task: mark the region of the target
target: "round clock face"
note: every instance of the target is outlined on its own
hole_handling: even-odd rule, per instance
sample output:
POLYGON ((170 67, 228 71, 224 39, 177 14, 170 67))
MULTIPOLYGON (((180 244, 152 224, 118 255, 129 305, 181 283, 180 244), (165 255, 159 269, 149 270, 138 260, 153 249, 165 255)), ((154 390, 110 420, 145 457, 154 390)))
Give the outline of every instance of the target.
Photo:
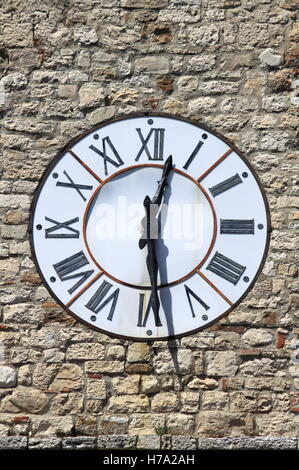
POLYGON ((93 328, 113 336, 149 341, 179 337, 205 328, 233 309, 244 297, 253 285, 261 269, 268 248, 270 227, 268 205, 260 184, 250 165, 237 149, 222 137, 198 124, 172 116, 139 114, 105 122, 71 142, 54 160, 44 175, 34 200, 31 219, 31 244, 36 264, 46 286, 54 298, 77 319, 93 328))

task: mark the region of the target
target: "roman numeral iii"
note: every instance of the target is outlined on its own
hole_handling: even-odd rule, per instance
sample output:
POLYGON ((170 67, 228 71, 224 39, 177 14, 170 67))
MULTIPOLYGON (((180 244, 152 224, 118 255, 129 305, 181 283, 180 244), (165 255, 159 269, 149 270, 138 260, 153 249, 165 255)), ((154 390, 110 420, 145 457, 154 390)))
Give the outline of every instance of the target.
POLYGON ((53 265, 56 272, 61 281, 66 281, 66 280, 79 278, 79 280, 67 291, 71 294, 90 277, 94 270, 84 271, 73 273, 84 266, 88 265, 89 263, 84 254, 83 251, 77 253, 53 265))
POLYGON ((140 128, 137 128, 136 130, 140 138, 142 145, 134 161, 138 161, 141 155, 145 152, 149 160, 163 160, 164 144, 165 129, 159 128, 152 128, 145 139, 143 136, 140 128), (153 136, 154 138, 153 154, 149 151, 148 146, 150 139, 151 141, 153 136))
POLYGON ((216 252, 212 259, 207 267, 207 269, 219 276, 235 285, 237 284, 240 279, 246 268, 227 257, 218 252, 216 252))
POLYGON ((223 234, 254 234, 254 219, 220 219, 220 233, 223 234))
POLYGON ((120 289, 118 288, 105 299, 105 298, 112 286, 112 284, 104 280, 93 296, 91 298, 85 306, 94 313, 97 314, 109 303, 112 302, 109 313, 107 319, 112 321, 119 294, 120 289))

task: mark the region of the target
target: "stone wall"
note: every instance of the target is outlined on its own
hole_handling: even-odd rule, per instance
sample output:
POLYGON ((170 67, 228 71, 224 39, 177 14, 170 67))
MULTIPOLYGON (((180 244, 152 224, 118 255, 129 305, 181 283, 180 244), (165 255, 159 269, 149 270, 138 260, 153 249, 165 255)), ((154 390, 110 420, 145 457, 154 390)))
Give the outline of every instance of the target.
POLYGON ((2 447, 27 446, 27 438, 33 447, 78 442, 105 447, 122 446, 155 447, 162 440, 162 446, 193 447, 204 441, 209 445, 218 446, 252 442, 259 446, 262 438, 275 438, 273 446, 294 445, 298 432, 299 393, 298 336, 299 301, 297 273, 298 241, 295 236, 299 215, 299 198, 296 192, 298 106, 299 30, 296 15, 297 0, 24 0, 7 0, 1 10, 0 68, 1 152, 0 212, 1 220, 0 266, 1 274, 0 287, 2 306, 0 312, 0 432, 2 447), (203 332, 169 343, 140 344, 116 339, 97 333, 78 323, 57 306, 41 283, 31 258, 28 237, 28 219, 31 201, 41 175, 56 153, 73 137, 104 119, 139 110, 163 111, 202 121, 232 140, 245 154, 257 171, 266 190, 272 213, 273 228, 270 251, 264 269, 251 293, 233 313, 203 332))

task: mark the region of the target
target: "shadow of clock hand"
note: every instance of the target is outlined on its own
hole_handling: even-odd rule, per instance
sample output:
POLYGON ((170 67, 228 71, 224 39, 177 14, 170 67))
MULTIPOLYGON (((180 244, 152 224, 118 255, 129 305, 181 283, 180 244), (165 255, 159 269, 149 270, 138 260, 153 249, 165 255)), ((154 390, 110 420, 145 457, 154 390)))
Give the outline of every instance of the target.
MULTIPOLYGON (((169 250, 163 238, 163 232, 167 216, 169 202, 171 195, 171 187, 170 184, 166 187, 164 194, 163 209, 160 213, 158 220, 158 237, 156 241, 157 255, 159 262, 159 271, 160 281, 162 285, 168 284, 167 259, 169 254, 169 250)), ((169 337, 174 335, 174 321, 172 311, 172 299, 170 286, 166 286, 159 289, 161 303, 165 314, 169 337)), ((183 389, 183 385, 180 367, 178 359, 176 341, 171 339, 167 344, 173 362, 174 368, 179 380, 180 389, 183 389)), ((172 178, 172 174, 169 178, 169 183, 172 178)))

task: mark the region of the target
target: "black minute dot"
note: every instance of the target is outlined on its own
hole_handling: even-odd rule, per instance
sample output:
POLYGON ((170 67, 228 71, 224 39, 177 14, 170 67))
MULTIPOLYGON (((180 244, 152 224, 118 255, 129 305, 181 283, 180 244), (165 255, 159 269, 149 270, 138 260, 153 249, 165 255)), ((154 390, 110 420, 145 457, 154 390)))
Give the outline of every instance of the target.
POLYGON ((205 322, 206 321, 208 320, 208 316, 207 315, 203 315, 202 318, 205 322))
POLYGON ((245 282, 249 282, 249 277, 245 276, 243 278, 244 283, 245 282))
POLYGON ((56 173, 53 173, 52 175, 54 179, 58 178, 58 173, 54 172, 56 173))
POLYGON ((258 229, 261 230, 264 228, 263 224, 259 223, 257 226, 258 229))
POLYGON ((96 141, 97 140, 99 139, 99 135, 98 134, 94 134, 93 137, 96 141))
POLYGON ((42 229, 42 225, 38 224, 36 227, 37 230, 41 230, 42 229))
POLYGON ((150 125, 152 125, 154 121, 152 119, 148 119, 147 123, 150 125))
POLYGON ((208 136, 205 132, 203 135, 202 133, 202 137, 204 140, 208 138, 208 136))
POLYGON ((50 276, 50 281, 54 283, 56 280, 56 278, 52 276, 51 278, 50 276))
POLYGON ((247 172, 243 172, 242 175, 245 179, 246 178, 248 177, 248 173, 247 172))
POLYGON ((97 317, 93 315, 93 316, 90 317, 90 320, 94 322, 95 322, 97 317))
POLYGON ((147 330, 146 333, 149 337, 150 336, 152 335, 152 330, 147 330))

